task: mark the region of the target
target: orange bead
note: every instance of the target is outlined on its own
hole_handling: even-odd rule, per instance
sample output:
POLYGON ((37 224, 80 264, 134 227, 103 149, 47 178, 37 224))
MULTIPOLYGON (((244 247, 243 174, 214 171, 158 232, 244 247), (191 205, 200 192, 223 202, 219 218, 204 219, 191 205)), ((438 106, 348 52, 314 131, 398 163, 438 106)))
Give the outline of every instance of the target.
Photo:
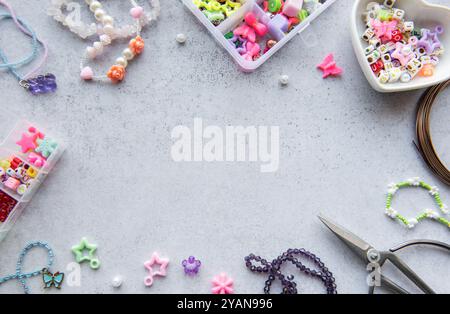
POLYGON ((425 64, 419 74, 421 76, 425 77, 429 77, 434 75, 435 69, 434 65, 430 64, 425 64))

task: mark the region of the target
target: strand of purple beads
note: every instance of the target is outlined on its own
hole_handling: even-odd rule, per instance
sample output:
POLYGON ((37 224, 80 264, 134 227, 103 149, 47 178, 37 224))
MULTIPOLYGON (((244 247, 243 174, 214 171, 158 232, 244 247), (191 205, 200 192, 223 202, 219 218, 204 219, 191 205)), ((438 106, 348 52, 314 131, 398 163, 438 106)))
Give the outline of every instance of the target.
POLYGON ((298 268, 302 272, 322 281, 326 288, 327 294, 337 294, 337 287, 333 275, 319 258, 315 255, 303 249, 289 249, 271 262, 268 262, 267 260, 253 254, 248 255, 244 258, 247 268, 253 272, 262 273, 268 273, 269 276, 265 283, 264 291, 266 294, 270 294, 272 283, 277 279, 281 282, 282 288, 282 294, 298 294, 297 286, 293 275, 286 276, 281 272, 281 268, 284 263, 289 262, 298 268), (317 266, 319 270, 310 269, 303 264, 298 260, 297 256, 303 257, 309 260, 317 266), (256 265, 252 264, 256 261, 256 265))

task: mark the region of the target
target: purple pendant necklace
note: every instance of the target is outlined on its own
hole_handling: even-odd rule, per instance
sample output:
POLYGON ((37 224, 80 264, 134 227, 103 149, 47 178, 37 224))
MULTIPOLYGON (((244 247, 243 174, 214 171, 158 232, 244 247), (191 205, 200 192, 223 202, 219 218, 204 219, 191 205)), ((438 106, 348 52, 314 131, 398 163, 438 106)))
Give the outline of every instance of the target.
POLYGON ((56 78, 53 74, 37 75, 36 74, 43 66, 47 60, 48 56, 48 48, 46 43, 39 39, 33 29, 22 20, 17 17, 12 7, 8 3, 3 0, 0 0, 0 3, 8 12, 0 12, 0 21, 7 19, 12 19, 19 30, 28 36, 32 38, 32 50, 29 56, 17 62, 9 62, 7 57, 4 52, 0 49, 0 69, 5 69, 14 76, 19 82, 20 86, 24 88, 34 95, 44 94, 55 91, 57 89, 56 78), (37 57, 39 43, 43 48, 43 57, 31 71, 24 75, 20 75, 18 71, 19 68, 28 64, 35 60, 37 57))

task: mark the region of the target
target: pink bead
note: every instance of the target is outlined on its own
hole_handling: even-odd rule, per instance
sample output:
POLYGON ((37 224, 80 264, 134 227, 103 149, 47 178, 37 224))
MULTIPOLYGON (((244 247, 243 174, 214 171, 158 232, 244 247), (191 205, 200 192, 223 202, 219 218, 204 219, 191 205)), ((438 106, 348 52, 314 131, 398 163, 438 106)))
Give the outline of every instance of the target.
POLYGON ((130 15, 135 19, 140 19, 142 16, 144 12, 144 9, 142 7, 138 6, 134 7, 130 10, 130 15))
POLYGON ((28 155, 28 160, 30 163, 31 164, 39 168, 44 167, 46 162, 44 158, 44 157, 33 152, 28 155))
POLYGON ((80 74, 80 77, 84 80, 92 80, 93 76, 93 71, 90 67, 86 67, 84 68, 83 68, 80 74))
POLYGON ((4 185, 8 188, 12 190, 17 190, 20 184, 20 181, 18 179, 11 177, 10 176, 6 182, 4 182, 4 185))
POLYGON ((303 4, 303 0, 286 0, 283 7, 283 14, 290 17, 296 17, 299 15, 298 14, 302 8, 303 4))

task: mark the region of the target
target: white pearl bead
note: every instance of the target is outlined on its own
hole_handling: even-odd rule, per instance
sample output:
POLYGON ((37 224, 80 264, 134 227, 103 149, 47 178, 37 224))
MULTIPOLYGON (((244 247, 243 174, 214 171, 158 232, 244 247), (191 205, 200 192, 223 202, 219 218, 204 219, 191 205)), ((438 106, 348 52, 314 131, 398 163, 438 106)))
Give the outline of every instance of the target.
POLYGON ((126 68, 128 64, 128 62, 124 57, 120 57, 116 60, 116 64, 119 65, 124 66, 122 67, 126 68))
POLYGON ((86 50, 86 56, 91 59, 95 59, 96 55, 96 53, 97 53, 95 48, 93 47, 87 47, 86 50))
POLYGON ((112 24, 114 23, 114 19, 110 16, 109 15, 105 15, 102 19, 101 21, 104 25, 109 24, 113 25, 112 24))
POLYGON ((123 51, 122 55, 123 53, 124 58, 128 60, 132 60, 134 57, 134 53, 128 48, 127 48, 123 51))
POLYGON ((115 31, 114 26, 113 26, 109 24, 108 24, 103 27, 103 29, 104 33, 110 36, 112 36, 113 35, 115 31))
POLYGON ((99 37, 99 38, 103 45, 107 45, 111 44, 111 37, 108 35, 104 34, 99 37))
POLYGON ((103 48, 104 48, 102 43, 100 42, 94 42, 93 46, 96 51, 97 55, 98 55, 102 54, 103 50, 103 48))
POLYGON ((106 13, 103 9, 97 9, 96 11, 95 9, 94 15, 97 20, 100 21, 105 17, 106 13))
POLYGON ((123 283, 123 277, 119 275, 118 275, 113 278, 111 283, 112 287, 117 288, 121 287, 121 286, 123 283))
POLYGON ((279 80, 282 86, 283 85, 285 86, 288 85, 289 81, 289 76, 287 75, 282 75, 279 80))
POLYGON ((184 44, 186 42, 187 38, 185 34, 180 33, 180 35, 179 33, 176 37, 176 41, 181 44, 184 44))
POLYGON ((101 8, 102 6, 102 4, 101 3, 97 1, 93 1, 90 5, 89 7, 92 12, 95 12, 96 10, 101 8))

